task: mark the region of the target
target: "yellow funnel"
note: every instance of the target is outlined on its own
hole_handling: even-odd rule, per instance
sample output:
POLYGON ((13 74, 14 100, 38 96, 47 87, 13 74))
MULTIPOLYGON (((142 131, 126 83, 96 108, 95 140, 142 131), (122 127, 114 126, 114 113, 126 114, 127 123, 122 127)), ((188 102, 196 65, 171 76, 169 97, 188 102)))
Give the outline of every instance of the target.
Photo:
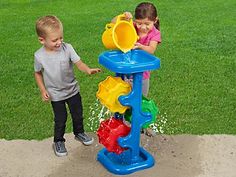
POLYGON ((125 16, 122 14, 123 15, 118 15, 117 18, 116 23, 111 23, 107 24, 104 32, 102 36, 102 41, 105 47, 109 49, 119 49, 123 52, 125 53, 131 50, 136 42, 138 38, 135 28, 134 29, 132 18, 130 21, 124 20, 125 16))

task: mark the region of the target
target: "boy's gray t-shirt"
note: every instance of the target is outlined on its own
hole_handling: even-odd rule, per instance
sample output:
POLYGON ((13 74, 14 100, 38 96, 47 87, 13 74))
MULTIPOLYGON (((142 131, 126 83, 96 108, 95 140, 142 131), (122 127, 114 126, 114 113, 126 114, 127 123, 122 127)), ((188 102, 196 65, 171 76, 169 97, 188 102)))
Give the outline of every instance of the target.
POLYGON ((43 75, 43 78, 45 86, 50 96, 52 101, 59 101, 64 100, 73 96, 79 92, 79 86, 77 86, 77 82, 74 75, 73 68, 73 63, 79 62, 80 58, 73 48, 71 44, 63 43, 60 49, 60 50, 53 52, 47 52, 45 48, 43 47, 36 51, 34 55, 34 68, 35 72, 37 72, 41 71, 43 75))

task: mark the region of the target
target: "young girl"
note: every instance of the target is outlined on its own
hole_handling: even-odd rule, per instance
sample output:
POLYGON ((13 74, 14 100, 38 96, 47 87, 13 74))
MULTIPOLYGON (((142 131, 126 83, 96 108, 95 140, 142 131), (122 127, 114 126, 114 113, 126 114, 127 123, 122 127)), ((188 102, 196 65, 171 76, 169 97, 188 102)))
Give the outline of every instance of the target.
MULTIPOLYGON (((139 37, 138 41, 137 42, 134 47, 134 49, 139 49, 144 50, 151 54, 154 54, 158 45, 161 43, 161 37, 159 21, 156 8, 152 3, 148 2, 142 2, 136 7, 135 11, 135 15, 134 26, 136 30, 139 37)), ((143 73, 143 75, 142 92, 144 96, 147 96, 149 91, 150 73, 150 70, 143 73)), ((132 18, 132 14, 129 12, 125 12, 124 14, 126 18, 126 20, 130 20, 132 18)), ((113 19, 112 21, 116 20, 117 19, 113 19)))
MULTIPOLYGON (((161 43, 161 36, 160 32, 159 19, 158 19, 156 7, 151 3, 147 2, 143 2, 138 5, 135 10, 135 16, 134 25, 136 30, 139 37, 139 38, 134 48, 139 49, 145 50, 149 53, 154 54, 155 51, 157 47, 157 45, 161 43)), ((150 73, 150 71, 147 71, 143 73, 143 88, 142 86, 143 95, 147 96, 149 91, 150 73)), ((125 11, 125 15, 127 19, 132 18, 132 17, 131 13, 125 11)))
MULTIPOLYGON (((151 54, 154 54, 158 45, 161 43, 161 39, 160 26, 156 8, 152 3, 148 2, 142 2, 136 7, 135 11, 135 15, 134 26, 139 37, 138 41, 137 42, 134 47, 134 49, 139 49, 144 50, 151 54)), ((142 88, 142 92, 144 96, 147 96, 149 91, 150 73, 150 71, 145 71, 143 74, 142 88)), ((144 130, 146 135, 151 136, 155 136, 155 132, 152 129, 148 128, 144 130)), ((130 12, 126 12, 124 14, 127 21, 128 19, 128 21, 132 18, 132 14, 130 12)), ((128 83, 129 81, 132 85, 132 78, 130 81, 128 78, 128 83)), ((112 21, 113 22, 117 21, 115 17, 112 21)))

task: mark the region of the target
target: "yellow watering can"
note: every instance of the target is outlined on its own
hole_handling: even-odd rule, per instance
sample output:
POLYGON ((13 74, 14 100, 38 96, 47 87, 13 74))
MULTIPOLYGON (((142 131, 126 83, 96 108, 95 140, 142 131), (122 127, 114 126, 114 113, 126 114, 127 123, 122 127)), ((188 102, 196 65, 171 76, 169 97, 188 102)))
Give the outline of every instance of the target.
POLYGON ((130 19, 130 21, 125 20, 125 15, 123 14, 117 16, 116 24, 112 23, 107 24, 104 32, 102 36, 102 41, 105 47, 109 49, 119 49, 123 52, 125 53, 131 50, 136 42, 138 38, 135 28, 134 28, 132 19, 130 19))

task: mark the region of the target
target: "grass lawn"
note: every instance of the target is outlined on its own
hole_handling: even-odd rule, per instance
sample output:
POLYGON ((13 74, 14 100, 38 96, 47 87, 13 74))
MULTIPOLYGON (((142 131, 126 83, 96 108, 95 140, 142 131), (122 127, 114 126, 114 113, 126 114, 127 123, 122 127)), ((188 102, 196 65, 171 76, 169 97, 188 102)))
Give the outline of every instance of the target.
MULTIPOLYGON (((155 54, 161 59, 161 66, 160 70, 152 72, 150 93, 149 97, 157 103, 161 113, 168 119, 163 128, 165 134, 236 134, 236 45, 235 0, 214 0, 210 1, 204 0, 191 1, 183 0, 171 1, 153 1, 157 6, 161 23, 162 43, 155 54)), ((92 67, 99 67, 103 68, 103 73, 91 76, 86 75, 78 71, 74 72, 80 84, 84 107, 85 127, 89 131, 87 124, 90 113, 89 107, 96 103, 96 93, 99 83, 109 75, 114 75, 98 63, 98 57, 100 53, 106 50, 101 43, 101 36, 105 26, 114 16, 126 11, 133 12, 135 7, 140 1, 136 0, 123 1, 97 0, 78 1, 74 0, 69 1, 23 0, 0 0, 0 7, 0 80, 0 138, 11 139, 41 139, 53 136, 53 116, 50 104, 41 101, 40 94, 33 77, 33 54, 40 46, 35 33, 35 20, 44 15, 53 14, 60 18, 64 26, 64 41, 72 44, 85 63, 92 67)), ((68 118, 67 133, 72 131, 70 118, 68 118)))

